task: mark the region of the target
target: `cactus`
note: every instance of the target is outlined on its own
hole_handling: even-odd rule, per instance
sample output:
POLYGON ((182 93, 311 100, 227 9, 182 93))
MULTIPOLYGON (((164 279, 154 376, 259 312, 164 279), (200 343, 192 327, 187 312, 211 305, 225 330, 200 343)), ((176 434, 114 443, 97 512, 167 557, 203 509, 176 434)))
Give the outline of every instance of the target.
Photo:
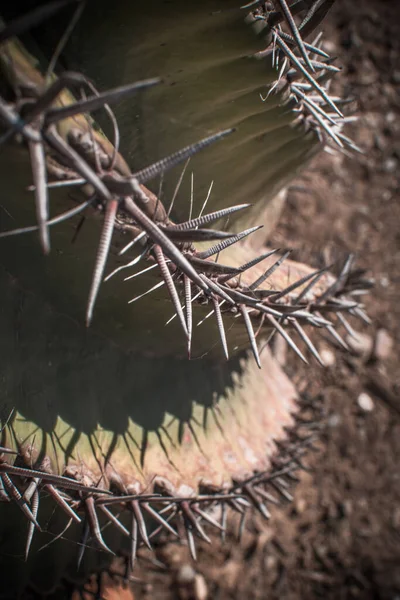
MULTIPOLYGON (((0 236, 2 263, 2 353, 0 503, 5 588, 15 596, 34 589, 46 594, 108 565, 115 552, 126 556, 126 578, 131 575, 140 543, 149 546, 161 532, 185 538, 195 558, 197 537, 210 541, 204 526, 224 530, 227 509, 243 514, 253 506, 269 519, 269 505, 292 497, 287 487, 303 464, 301 454, 314 443, 316 423, 299 418, 299 410, 310 411, 265 347, 273 336, 281 335, 301 359, 322 361, 307 331, 311 327, 346 347, 337 328, 350 328, 348 317, 368 320, 357 296, 371 285, 350 256, 333 276, 331 265, 316 269, 289 260, 290 250, 264 246, 281 201, 274 195, 323 144, 331 143, 347 150, 356 149, 342 132, 341 101, 329 96, 329 80, 338 70, 320 46, 320 40, 305 42, 333 2, 278 2, 224 7, 210 24, 211 7, 167 5, 171 19, 165 31, 165 13, 150 21, 155 35, 148 37, 147 7, 135 7, 127 17, 117 2, 108 16, 135 25, 133 67, 140 77, 136 82, 120 81, 120 61, 112 73, 91 51, 102 39, 104 56, 108 47, 125 55, 123 35, 119 36, 120 49, 81 2, 51 2, 20 16, 3 13, 5 24, 0 32, 2 151, 0 166, 5 193, 0 236), (160 62, 159 42, 164 33, 178 55, 175 67, 192 69, 165 93, 171 71, 147 72, 160 62), (76 29, 66 49, 61 29, 67 8, 74 13, 66 32, 76 29), (118 79, 118 87, 99 93, 90 80, 118 79), (45 48, 57 38, 61 40, 43 73, 45 48), (53 69, 61 53, 80 71, 53 69), (227 24, 229 46, 218 54, 221 23, 227 24), (48 19, 55 25, 36 36, 25 35, 48 19), (194 48, 179 39, 178 29, 189 32, 194 48), (258 49, 243 54, 252 38, 258 49), (155 149, 166 157, 145 159, 155 149), (206 36, 214 27, 215 32, 206 49, 206 36), (173 12, 179 9, 182 22, 178 24, 173 12)), ((99 9, 99 17, 106 27, 110 22, 99 9)))

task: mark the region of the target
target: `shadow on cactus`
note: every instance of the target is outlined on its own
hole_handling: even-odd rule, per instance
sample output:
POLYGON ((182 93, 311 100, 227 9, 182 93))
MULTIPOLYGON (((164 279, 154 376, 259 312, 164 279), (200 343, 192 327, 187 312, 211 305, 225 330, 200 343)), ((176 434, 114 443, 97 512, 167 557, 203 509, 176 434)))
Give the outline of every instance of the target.
MULTIPOLYGON (((2 578, 11 597, 33 589, 51 595, 67 581, 83 581, 88 574, 107 566, 115 552, 126 558, 125 579, 131 578, 139 548, 166 534, 186 540, 195 559, 197 537, 209 541, 207 527, 224 532, 228 510, 244 515, 253 506, 269 519, 269 505, 292 499, 289 488, 303 464, 301 456, 314 442, 319 423, 270 354, 267 345, 273 336, 281 335, 302 361, 322 361, 312 337, 323 334, 346 349, 340 330, 353 331, 349 318, 369 322, 357 297, 371 285, 360 270, 354 270, 352 255, 340 267, 326 266, 316 269, 289 260, 290 250, 268 248, 265 243, 283 205, 274 194, 322 144, 331 143, 346 151, 356 149, 342 131, 341 99, 329 95, 330 78, 339 70, 321 46, 321 38, 305 43, 333 2, 294 2, 279 1, 218 9, 218 1, 202 6, 160 5, 156 27, 170 19, 168 28, 149 36, 148 7, 103 6, 111 20, 92 12, 80 2, 53 2, 25 13, 17 5, 4 11, 0 41, 1 79, 0 114, 2 124, 0 168, 4 191, 1 208, 2 360, 0 489, 2 578), (100 21, 112 25, 131 21, 137 28, 136 54, 124 53, 124 29, 118 26, 119 50, 134 73, 159 66, 161 79, 144 79, 99 93, 86 73, 105 81, 106 67, 85 51, 102 34, 100 21), (143 164, 149 149, 176 146, 181 140, 184 147, 149 165, 143 164), (80 71, 60 69, 58 62, 78 61, 76 48, 82 49, 80 71), (174 65, 169 64, 160 39, 166 34, 174 65), (186 138, 195 131, 202 133, 193 144, 186 138), (64 34, 65 14, 74 13, 64 34), (132 157, 132 168, 121 154, 132 157)), ((113 37, 103 37, 103 56, 113 37)), ((119 76, 119 63, 107 78, 119 76)))

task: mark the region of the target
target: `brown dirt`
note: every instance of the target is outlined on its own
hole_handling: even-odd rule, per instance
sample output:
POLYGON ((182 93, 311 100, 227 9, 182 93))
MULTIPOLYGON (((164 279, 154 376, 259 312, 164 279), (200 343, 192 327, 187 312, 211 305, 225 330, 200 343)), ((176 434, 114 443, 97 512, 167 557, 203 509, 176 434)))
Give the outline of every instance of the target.
MULTIPOLYGON (((326 25, 331 52, 338 54, 344 67, 340 91, 356 98, 360 120, 347 128, 348 133, 366 153, 355 157, 322 153, 291 187, 284 215, 271 241, 277 247, 293 247, 297 258, 321 267, 316 257, 327 262, 355 251, 360 266, 367 268, 376 281, 376 287, 364 302, 373 325, 355 325, 365 333, 362 357, 334 349, 335 364, 323 370, 315 365, 305 369, 289 356, 287 369, 301 390, 312 382, 308 392, 311 396, 321 395, 327 415, 327 427, 322 437, 321 452, 308 459, 314 471, 303 474, 295 492, 295 501, 281 510, 276 510, 269 524, 256 515, 247 525, 241 543, 231 534, 224 545, 215 537, 212 547, 200 544, 198 563, 190 565, 186 550, 172 544, 159 548, 155 564, 146 553, 137 574, 147 583, 134 585, 135 598, 196 600, 255 599, 400 599, 400 372, 398 365, 400 338, 399 278, 398 269, 400 254, 400 205, 399 201, 400 163, 400 3, 396 0, 372 0, 361 2, 338 0, 326 25), (371 359, 368 346, 381 328, 394 340, 387 358, 371 359), (361 408, 360 393, 367 393, 371 401, 368 411, 361 408), (161 563, 168 565, 166 572, 161 563)), ((318 347, 329 351, 330 346, 319 338, 318 347)))

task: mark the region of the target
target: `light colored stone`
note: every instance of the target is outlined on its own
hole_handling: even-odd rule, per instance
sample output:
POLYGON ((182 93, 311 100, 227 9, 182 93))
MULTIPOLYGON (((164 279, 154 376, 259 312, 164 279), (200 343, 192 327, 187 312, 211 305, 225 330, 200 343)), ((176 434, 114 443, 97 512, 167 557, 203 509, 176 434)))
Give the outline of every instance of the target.
POLYGON ((195 578, 194 587, 194 595, 196 600, 207 600, 208 596, 208 590, 207 585, 205 579, 201 574, 197 574, 195 578))
POLYGON ((374 403, 372 399, 367 393, 363 392, 358 396, 357 402, 360 408, 365 412, 371 412, 374 408, 374 403))
POLYGON ((327 348, 324 348, 320 350, 320 355, 322 360, 326 367, 330 367, 334 365, 335 365, 336 361, 335 355, 333 351, 327 348))
POLYGON ((393 346, 393 340, 389 334, 385 329, 379 329, 375 337, 373 353, 374 357, 378 360, 386 360, 390 356, 393 346))
POLYGON ((193 583, 195 579, 196 575, 196 573, 192 566, 188 564, 183 564, 180 568, 177 574, 176 579, 178 584, 183 585, 187 585, 193 583))

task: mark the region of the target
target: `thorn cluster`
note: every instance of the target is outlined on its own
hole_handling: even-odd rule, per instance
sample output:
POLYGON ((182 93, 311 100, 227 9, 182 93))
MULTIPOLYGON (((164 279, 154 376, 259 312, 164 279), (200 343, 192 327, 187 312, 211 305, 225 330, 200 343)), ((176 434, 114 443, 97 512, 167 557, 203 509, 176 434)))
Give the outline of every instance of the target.
MULTIPOLYGON (((203 214, 212 186, 198 217, 192 219, 192 202, 188 221, 173 223, 169 217, 190 157, 230 134, 233 130, 219 132, 180 150, 135 173, 131 172, 113 147, 111 151, 92 128, 90 119, 81 119, 81 127, 71 127, 68 135, 62 135, 58 125, 68 119, 104 108, 112 114, 109 105, 159 83, 158 79, 144 80, 101 93, 82 74, 65 72, 61 77, 36 89, 36 96, 24 99, 22 87, 17 102, 8 103, 0 96, 0 115, 6 127, 1 143, 18 134, 28 147, 31 160, 38 225, 0 233, 0 238, 38 230, 44 253, 50 252, 50 227, 89 209, 102 210, 104 217, 86 311, 86 325, 90 325, 102 281, 147 259, 152 265, 124 279, 130 279, 157 267, 161 280, 146 292, 131 299, 130 304, 165 285, 186 338, 189 356, 191 349, 193 302, 209 304, 214 314, 225 357, 229 357, 223 315, 230 313, 243 319, 255 360, 261 366, 253 324, 260 320, 283 337, 303 361, 308 362, 287 331, 291 326, 318 361, 322 362, 315 347, 300 324, 309 323, 331 335, 341 346, 346 347, 329 317, 340 313, 339 325, 349 328, 343 312, 360 317, 362 310, 358 303, 344 297, 350 272, 348 268, 317 298, 312 289, 327 269, 310 274, 282 290, 266 289, 262 287, 289 256, 291 250, 286 250, 264 274, 248 286, 242 284, 240 275, 269 256, 270 252, 238 268, 218 263, 219 253, 255 232, 258 226, 237 233, 211 229, 205 227, 251 205, 245 204, 203 214), (89 184, 90 198, 75 208, 49 219, 49 188, 62 185, 78 185, 89 184), (164 173, 183 162, 185 166, 167 212, 161 200, 142 185, 159 176, 162 182, 164 173), (115 229, 127 233, 132 239, 120 253, 140 247, 139 254, 106 276, 105 271, 115 229), (67 88, 81 93, 82 99, 58 106, 60 95, 67 88), (57 165, 58 180, 49 184, 47 156, 57 165), (215 244, 203 251, 196 250, 195 243, 214 240, 215 244), (303 287, 297 299, 293 292, 303 287), (65 181, 60 180, 60 173, 64 173, 65 181)), ((288 65, 295 68, 295 74, 288 72, 286 81, 290 81, 290 91, 322 119, 321 101, 331 106, 337 115, 342 115, 321 84, 318 74, 321 64, 313 59, 314 54, 325 55, 323 77, 332 72, 330 60, 319 47, 303 43, 301 35, 305 28, 309 29, 330 3, 315 2, 298 28, 294 19, 298 3, 289 7, 285 0, 278 0, 274 12, 259 2, 251 17, 262 20, 271 39, 274 65, 283 59, 280 79, 288 65), (310 99, 304 84, 317 93, 319 100, 310 99), (281 30, 281 22, 287 23, 291 36, 281 30), (307 80, 306 84, 298 83, 299 72, 307 80)), ((1 44, 7 44, 10 38, 38 17, 37 10, 20 21, 10 25, 1 31, 1 44)), ((350 295, 361 292, 353 286, 350 295)))
POLYGON ((287 0, 275 0, 271 2, 258 1, 242 6, 243 9, 253 8, 247 18, 248 22, 257 24, 261 31, 261 35, 265 36, 266 48, 256 54, 256 58, 272 60, 272 66, 279 73, 276 81, 272 83, 266 97, 260 97, 264 102, 272 93, 279 93, 297 115, 296 123, 301 124, 306 131, 314 130, 322 143, 329 142, 342 151, 349 149, 358 152, 362 152, 342 131, 344 123, 355 120, 354 116, 344 116, 338 106, 350 102, 329 94, 332 79, 341 69, 333 64, 337 58, 331 56, 321 48, 322 34, 318 34, 311 44, 304 40, 315 31, 333 4, 335 0, 311 0, 306 2, 297 0, 289 5, 287 0))
POLYGON ((109 527, 114 528, 129 540, 129 550, 127 554, 125 578, 130 579, 136 562, 138 549, 142 546, 152 549, 151 541, 163 534, 178 539, 186 539, 193 559, 197 558, 196 539, 212 543, 205 529, 209 527, 218 531, 223 539, 226 532, 227 511, 231 510, 240 516, 239 538, 243 530, 246 515, 254 506, 266 519, 270 518, 270 505, 280 505, 282 501, 292 501, 291 488, 300 470, 308 470, 302 459, 309 450, 316 450, 315 444, 320 430, 323 425, 323 415, 317 402, 310 403, 304 398, 300 403, 300 412, 294 416, 296 423, 294 427, 287 430, 287 440, 279 445, 279 458, 272 461, 270 469, 264 472, 257 472, 246 479, 235 481, 230 486, 222 488, 203 483, 197 492, 186 486, 176 489, 167 478, 155 477, 151 490, 143 490, 139 483, 125 486, 118 476, 113 474, 107 479, 108 489, 101 487, 87 468, 67 467, 63 476, 53 474, 50 468, 44 469, 43 465, 48 463, 45 458, 41 465, 27 465, 30 459, 25 451, 15 452, 5 447, 1 447, 0 462, 0 502, 14 502, 27 518, 28 526, 25 548, 25 560, 28 558, 35 531, 47 531, 47 525, 39 525, 40 501, 44 496, 54 502, 54 508, 63 512, 67 520, 66 525, 58 535, 52 534, 52 539, 46 546, 53 543, 67 532, 74 522, 81 527, 81 538, 77 550, 77 564, 79 570, 86 548, 94 546, 98 550, 113 555, 114 551, 104 542, 104 532, 109 527), (4 458, 8 453, 17 454, 15 464, 11 464, 4 458))

